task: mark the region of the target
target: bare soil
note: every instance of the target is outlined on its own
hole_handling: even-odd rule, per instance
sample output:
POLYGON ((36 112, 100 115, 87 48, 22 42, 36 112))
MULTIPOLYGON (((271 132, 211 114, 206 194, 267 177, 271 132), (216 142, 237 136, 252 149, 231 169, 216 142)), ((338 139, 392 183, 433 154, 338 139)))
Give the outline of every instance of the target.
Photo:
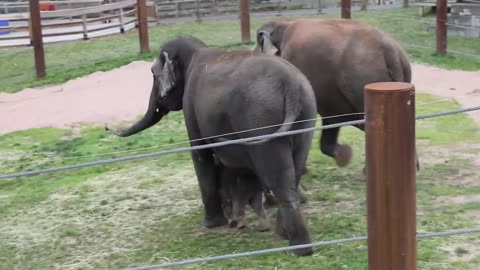
MULTIPOLYGON (((0 135, 19 130, 47 127, 67 128, 77 124, 96 124, 115 123, 121 121, 132 121, 146 110, 152 81, 150 70, 151 62, 137 61, 122 67, 106 72, 98 72, 69 81, 64 84, 38 88, 28 88, 13 94, 0 93, 0 135)), ((412 64, 413 74, 413 82, 418 92, 424 92, 447 98, 455 98, 463 107, 480 105, 480 71, 473 72, 441 69, 436 67, 418 64, 412 64)), ((480 111, 468 113, 480 124, 480 111)))

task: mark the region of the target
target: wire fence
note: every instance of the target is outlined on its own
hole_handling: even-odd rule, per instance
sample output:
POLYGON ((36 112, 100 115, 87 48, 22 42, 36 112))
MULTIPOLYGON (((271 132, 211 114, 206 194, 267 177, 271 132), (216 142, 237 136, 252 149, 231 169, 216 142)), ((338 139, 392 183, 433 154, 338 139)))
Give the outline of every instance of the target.
MULTIPOLYGON (((192 264, 211 262, 221 260, 260 255, 279 252, 290 251, 298 249, 307 248, 312 247, 310 248, 350 243, 362 241, 366 241, 368 237, 364 236, 362 237, 356 237, 334 240, 328 241, 316 242, 309 244, 291 246, 260 250, 240 253, 236 253, 218 256, 211 257, 197 258, 184 260, 152 265, 129 268, 125 270, 150 270, 181 266, 192 264)), ((442 237, 466 234, 480 233, 480 227, 471 228, 430 233, 417 234, 417 240, 422 239, 427 239, 437 237, 442 237)))
MULTIPOLYGON (((414 16, 408 16, 394 13, 386 15, 377 10, 359 11, 357 7, 351 10, 355 15, 353 19, 369 22, 392 34, 405 47, 418 50, 435 52, 435 18, 429 18, 414 16)), ((71 54, 61 58, 55 57, 60 52, 50 52, 48 46, 46 52, 48 75, 58 76, 66 71, 74 72, 90 67, 105 64, 109 65, 120 58, 125 58, 130 61, 138 58, 138 39, 133 35, 121 36, 122 42, 115 42, 116 51, 108 50, 109 46, 94 48, 103 52, 92 54, 87 49, 76 50, 73 45, 71 54)), ((23 85, 27 82, 35 80, 35 70, 27 71, 29 67, 34 67, 32 49, 27 49, 29 56, 21 55, 21 58, 28 57, 28 68, 25 64, 25 59, 20 59, 14 55, 26 50, 15 48, 5 52, 0 59, 4 63, 14 63, 6 69, 0 63, 0 80, 8 87, 20 87, 14 85, 23 85)), ((470 60, 480 61, 480 46, 472 44, 476 41, 452 36, 448 36, 448 53, 470 60)), ((225 32, 222 27, 217 33, 203 37, 200 31, 195 31, 212 46, 223 46, 238 45, 238 37, 231 34, 232 28, 225 32), (219 42, 214 38, 222 36, 221 40, 228 42, 219 42)), ((160 44, 159 37, 164 37, 164 31, 160 30, 159 34, 151 35, 151 44, 160 44)), ((476 30, 480 27, 474 26, 458 25, 447 21, 447 25, 466 29, 476 30)), ((283 12, 282 16, 308 15, 307 9, 296 11, 291 14, 283 12)), ((155 32, 159 30, 151 27, 150 31, 155 32)), ((338 12, 338 10, 333 10, 325 13, 338 12)), ((175 26, 179 32, 181 27, 175 26)), ((275 16, 270 13, 270 17, 275 16)))
MULTIPOLYGON (((229 141, 175 149, 146 154, 129 156, 120 158, 97 161, 71 165, 62 167, 50 168, 40 170, 28 171, 4 175, 0 175, 0 179, 5 179, 35 175, 39 174, 56 172, 105 164, 140 159, 177 153, 224 146, 270 138, 275 138, 320 130, 346 126, 363 124, 365 120, 361 120, 349 121, 336 124, 296 130, 284 132, 276 134, 270 134, 239 139, 229 141)), ((127 270, 146 270, 167 268, 192 264, 203 263, 249 256, 253 256, 278 252, 290 251, 303 248, 312 247, 318 247, 341 244, 368 240, 366 236, 362 237, 356 237, 327 241, 316 242, 309 244, 268 249, 239 253, 228 254, 219 256, 199 258, 164 263, 130 268, 127 270)), ((435 237, 443 237, 463 234, 480 233, 480 227, 462 229, 431 233, 425 233, 417 234, 417 239, 425 239, 435 237)), ((476 106, 468 108, 431 113, 417 116, 416 120, 426 119, 480 110, 480 106, 476 106)))
MULTIPOLYGON (((237 144, 255 141, 264 139, 268 139, 294 135, 304 133, 327 129, 356 125, 360 125, 365 123, 365 119, 334 124, 302 129, 286 131, 273 134, 269 134, 238 139, 201 145, 173 149, 144 154, 134 155, 123 157, 76 164, 58 167, 13 173, 0 175, 0 180, 22 177, 69 170, 94 166, 110 164, 119 162, 135 160, 148 158, 176 153, 187 152, 236 144, 237 144)), ((425 119, 455 114, 480 110, 480 106, 476 106, 474 107, 467 108, 422 115, 416 117, 417 120, 425 119)))
MULTIPOLYGON (((156 149, 163 149, 170 147, 188 144, 194 142, 231 135, 236 135, 248 132, 261 130, 269 128, 281 126, 281 124, 272 125, 234 132, 192 140, 183 140, 183 141, 165 144, 147 147, 142 147, 131 149, 105 152, 101 153, 81 155, 76 155, 57 157, 55 151, 41 151, 28 154, 28 158, 42 156, 43 158, 39 160, 20 162, 10 162, 6 161, 2 164, 0 164, 0 168, 13 168, 28 165, 40 165, 55 161, 64 163, 68 161, 93 158, 98 157, 112 156, 136 152, 141 152, 156 149)), ((449 98, 444 98, 432 101, 415 104, 417 108, 423 108, 423 106, 444 102, 457 100, 461 98, 479 96, 480 93, 473 93, 465 95, 459 95, 449 98)), ((317 117, 317 118, 291 122, 290 124, 311 121, 316 121, 320 120, 356 116, 363 117, 364 113, 360 112, 361 113, 353 113, 330 116, 322 117, 317 117)), ((44 137, 49 137, 49 135, 36 135, 35 138, 38 139, 44 137)))

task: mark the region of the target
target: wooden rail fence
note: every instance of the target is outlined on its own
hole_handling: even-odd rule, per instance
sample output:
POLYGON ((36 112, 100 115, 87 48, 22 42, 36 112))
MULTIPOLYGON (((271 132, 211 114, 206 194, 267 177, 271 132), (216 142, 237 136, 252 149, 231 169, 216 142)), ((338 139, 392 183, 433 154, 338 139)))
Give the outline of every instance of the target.
MULTIPOLYGON (((88 39, 90 33, 109 29, 118 28, 120 33, 125 32, 125 25, 133 23, 137 21, 136 10, 136 0, 126 0, 119 2, 95 6, 72 9, 57 10, 51 11, 41 11, 40 16, 42 23, 43 37, 64 36, 68 35, 83 34, 83 39, 88 39), (115 19, 117 22, 113 23, 109 23, 102 26, 89 27, 92 23, 101 22, 110 22, 115 19), (57 31, 45 31, 45 30, 57 28, 57 31), (70 20, 61 20, 68 18, 70 20), (60 31, 58 28, 64 28, 60 31), (81 28, 75 27, 76 26, 81 26, 81 28)), ((0 20, 22 20, 27 22, 26 25, 14 26, 0 26, 0 31, 19 32, 18 34, 8 35, 0 35, 0 41, 7 40, 28 39, 32 40, 30 16, 28 12, 23 13, 7 14, 0 15, 0 20)))

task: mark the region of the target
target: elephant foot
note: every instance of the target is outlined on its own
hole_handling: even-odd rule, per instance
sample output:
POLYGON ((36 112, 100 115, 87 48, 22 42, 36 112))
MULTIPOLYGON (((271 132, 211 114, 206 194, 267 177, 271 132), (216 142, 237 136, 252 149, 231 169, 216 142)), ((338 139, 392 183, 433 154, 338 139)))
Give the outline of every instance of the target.
MULTIPOLYGON (((308 230, 304 227, 304 228, 299 227, 296 231, 292 237, 290 237, 289 245, 291 246, 302 245, 311 244, 311 241, 308 230)), ((313 254, 313 248, 311 247, 305 247, 307 248, 303 248, 292 250, 292 253, 297 256, 308 256, 313 254)))
MULTIPOLYGON (((313 254, 313 248, 310 247, 306 248, 296 249, 291 251, 294 255, 299 256, 309 256, 313 254)), ((301 245, 300 243, 298 244, 291 244, 291 246, 297 245, 301 245)), ((304 242, 303 244, 305 244, 304 242)))
POLYGON ((352 158, 353 154, 353 150, 352 149, 349 145, 344 145, 340 144, 335 147, 334 152, 334 157, 336 161, 337 166, 342 167, 343 167, 347 166, 350 162, 352 158))
POLYGON ((209 217, 205 216, 204 219, 203 224, 206 228, 210 229, 223 226, 228 224, 228 222, 226 218, 222 215, 220 216, 209 217))
POLYGON ((246 225, 244 221, 242 220, 237 220, 233 219, 235 220, 231 220, 229 224, 229 227, 232 228, 242 229, 246 227, 246 225))
POLYGON ((270 222, 269 224, 268 220, 264 219, 260 219, 259 223, 258 224, 255 228, 256 231, 261 232, 269 231, 270 229, 270 222))

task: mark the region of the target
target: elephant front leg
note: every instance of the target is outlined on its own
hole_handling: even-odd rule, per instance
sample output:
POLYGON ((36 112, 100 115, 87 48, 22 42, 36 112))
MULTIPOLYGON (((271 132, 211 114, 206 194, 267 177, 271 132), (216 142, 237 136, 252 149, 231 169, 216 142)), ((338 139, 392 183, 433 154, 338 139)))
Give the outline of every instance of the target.
POLYGON ((206 151, 192 151, 192 157, 199 185, 205 212, 203 224, 206 228, 213 228, 226 225, 228 222, 224 215, 220 194, 218 189, 216 169, 214 164, 213 157, 206 151))
MULTIPOLYGON (((342 144, 338 144, 339 128, 333 128, 331 129, 326 129, 322 130, 320 141, 320 146, 322 153, 331 157, 335 159, 336 163, 339 167, 344 167, 348 165, 351 161, 353 154, 352 148, 348 145, 342 144)), ((323 125, 331 124, 324 121, 323 125)))

